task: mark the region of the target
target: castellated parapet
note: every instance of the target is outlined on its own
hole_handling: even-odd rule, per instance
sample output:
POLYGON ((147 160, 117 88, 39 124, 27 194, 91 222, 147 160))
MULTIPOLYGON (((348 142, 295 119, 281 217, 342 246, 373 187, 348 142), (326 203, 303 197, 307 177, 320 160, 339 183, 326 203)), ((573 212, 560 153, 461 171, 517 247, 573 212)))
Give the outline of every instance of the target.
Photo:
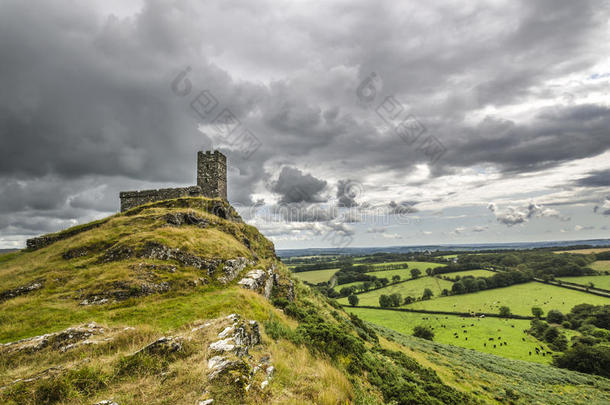
POLYGON ((128 210, 137 206, 157 201, 186 197, 197 197, 218 198, 227 199, 226 160, 226 156, 217 150, 213 152, 209 151, 204 152, 200 151, 197 155, 197 185, 187 187, 137 191, 128 191, 120 192, 121 212, 128 210))

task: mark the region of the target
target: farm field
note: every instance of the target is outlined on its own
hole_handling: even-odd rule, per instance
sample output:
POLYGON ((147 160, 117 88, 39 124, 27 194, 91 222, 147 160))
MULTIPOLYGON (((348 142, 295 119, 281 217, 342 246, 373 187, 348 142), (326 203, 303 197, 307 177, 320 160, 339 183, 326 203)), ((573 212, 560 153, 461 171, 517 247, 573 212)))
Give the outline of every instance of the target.
POLYGON ((599 248, 592 248, 586 249, 568 250, 556 251, 552 252, 558 254, 563 253, 584 254, 589 254, 605 252, 610 251, 610 247, 603 247, 599 248))
MULTIPOLYGON (((403 299, 408 296, 417 297, 421 297, 425 288, 430 288, 437 297, 444 288, 450 289, 452 285, 452 282, 427 276, 390 286, 376 290, 360 294, 358 294, 359 301, 359 305, 368 306, 379 306, 379 297, 383 294, 389 295, 395 293, 400 293, 403 299)), ((342 298, 337 301, 342 304, 348 304, 347 298, 342 298)))
POLYGON ((494 275, 495 273, 491 271, 482 269, 477 269, 479 270, 469 270, 457 272, 442 274, 441 277, 446 276, 452 278, 456 278, 454 277, 459 276, 462 278, 466 276, 481 277, 490 277, 494 275))
MULTIPOLYGON (((427 262, 407 261, 409 262, 394 262, 380 263, 377 265, 386 265, 407 264, 408 267, 394 270, 387 270, 368 272, 365 274, 377 276, 377 278, 386 278, 391 281, 392 277, 395 275, 399 275, 403 281, 411 278, 410 270, 415 268, 419 269, 424 276, 427 268, 441 267, 444 266, 443 264, 427 262)), ((345 287, 357 286, 363 284, 363 281, 349 283, 340 285, 336 285, 333 289, 338 292, 345 287)))
POLYGON ((419 314, 388 310, 345 307, 346 311, 355 314, 362 319, 407 335, 412 335, 413 327, 417 325, 425 325, 433 327, 435 335, 434 342, 449 344, 509 358, 547 364, 551 362, 553 356, 540 354, 536 356, 535 347, 542 347, 546 349, 548 345, 523 332, 530 327, 530 321, 526 320, 491 318, 469 318, 454 316, 419 314), (506 345, 500 345, 499 342, 506 342, 506 345), (458 339, 453 335, 458 332, 458 339))
POLYGON ((339 269, 335 268, 335 269, 317 270, 302 272, 298 272, 292 274, 299 279, 310 283, 315 284, 328 281, 339 269))
POLYGON ((584 285, 588 285, 589 283, 593 283, 595 287, 601 288, 603 289, 610 290, 610 275, 605 275, 601 276, 592 276, 570 277, 562 277, 557 279, 564 281, 584 285))
POLYGON ((410 308, 442 311, 498 313, 501 306, 508 306, 513 314, 531 316, 531 307, 536 306, 542 308, 545 313, 552 309, 557 309, 564 313, 568 312, 576 305, 584 303, 596 305, 610 305, 610 299, 564 288, 535 282, 531 282, 512 286, 481 291, 474 293, 452 296, 426 301, 416 302, 407 306, 410 308))
POLYGON ((606 271, 610 271, 610 260, 601 260, 593 262, 590 266, 590 268, 596 271, 601 272, 606 271))

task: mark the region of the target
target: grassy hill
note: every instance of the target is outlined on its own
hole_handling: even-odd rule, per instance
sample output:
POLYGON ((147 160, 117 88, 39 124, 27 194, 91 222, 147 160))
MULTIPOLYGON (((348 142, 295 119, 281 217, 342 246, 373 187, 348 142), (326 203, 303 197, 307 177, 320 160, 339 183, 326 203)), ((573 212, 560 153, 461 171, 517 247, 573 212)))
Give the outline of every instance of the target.
POLYGON ((374 404, 379 403, 426 404, 503 403, 510 397, 516 403, 607 403, 610 385, 607 379, 557 369, 523 366, 528 378, 536 377, 544 387, 534 394, 513 386, 517 366, 503 371, 495 357, 476 353, 476 363, 464 361, 462 352, 436 345, 434 350, 427 343, 382 330, 378 331, 295 279, 275 255, 273 244, 244 222, 225 201, 198 198, 184 198, 145 205, 111 217, 42 238, 38 249, 0 255, 0 404, 95 404, 107 401, 119 404, 218 404, 268 403, 374 404), (464 367, 475 374, 465 379, 464 367), (548 401, 537 400, 549 390, 548 401))

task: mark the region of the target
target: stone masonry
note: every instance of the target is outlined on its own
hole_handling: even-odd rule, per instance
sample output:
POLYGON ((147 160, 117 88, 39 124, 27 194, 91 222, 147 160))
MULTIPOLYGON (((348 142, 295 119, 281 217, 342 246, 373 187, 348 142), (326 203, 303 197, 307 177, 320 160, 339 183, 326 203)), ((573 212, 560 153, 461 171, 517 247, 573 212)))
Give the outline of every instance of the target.
POLYGON ((213 152, 209 151, 204 152, 199 151, 197 155, 197 185, 188 187, 137 191, 128 191, 120 192, 121 212, 125 211, 140 205, 152 202, 183 197, 197 197, 218 198, 227 199, 226 160, 226 156, 217 150, 213 152))

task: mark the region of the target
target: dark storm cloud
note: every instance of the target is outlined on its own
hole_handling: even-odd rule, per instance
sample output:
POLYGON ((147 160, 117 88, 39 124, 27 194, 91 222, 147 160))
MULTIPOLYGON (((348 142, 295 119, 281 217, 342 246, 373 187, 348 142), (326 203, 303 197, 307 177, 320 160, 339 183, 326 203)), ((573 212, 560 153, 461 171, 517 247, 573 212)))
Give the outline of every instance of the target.
POLYGON ((590 175, 580 179, 575 183, 581 186, 588 187, 610 187, 610 169, 609 170, 595 171, 588 174, 590 175))
POLYGON ((301 170, 291 167, 284 167, 281 172, 277 180, 272 185, 271 190, 281 196, 280 203, 290 204, 291 203, 314 203, 327 201, 322 195, 327 185, 327 182, 316 178, 310 174, 304 174, 301 170))
MULTIPOLYGON (((90 9, 87 2, 41 1, 34 7, 22 1, 8 0, 0 4, 0 89, 0 193, 0 223, 10 223, 2 215, 35 215, 49 225, 40 224, 40 232, 61 225, 51 218, 83 219, 118 209, 118 190, 195 183, 195 150, 220 147, 229 157, 229 200, 251 206, 255 192, 275 192, 283 203, 314 203, 326 200, 329 193, 322 167, 342 170, 330 183, 339 182, 336 195, 339 205, 350 208, 366 202, 367 195, 354 195, 345 185, 362 180, 358 176, 392 173, 410 174, 417 165, 430 165, 429 159, 417 148, 405 143, 380 121, 372 106, 363 109, 354 93, 361 80, 375 70, 383 80, 376 103, 393 94, 447 147, 447 153, 430 168, 431 178, 480 164, 489 164, 506 174, 540 170, 573 160, 597 155, 609 149, 610 109, 600 105, 566 106, 560 99, 554 107, 532 111, 533 119, 523 122, 498 116, 466 122, 469 113, 487 106, 501 107, 513 103, 527 103, 530 97, 558 99, 548 81, 593 66, 599 59, 598 47, 607 35, 605 3, 596 1, 509 1, 449 7, 432 7, 418 2, 364 1, 336 2, 314 9, 293 2, 280 7, 272 1, 251 2, 144 1, 141 11, 129 17, 115 16, 90 9), (260 139, 261 146, 248 160, 224 144, 188 104, 203 89, 210 90, 221 106, 228 108, 260 139), (183 97, 171 92, 170 83, 188 65, 191 92, 183 97)), ((593 173, 579 185, 590 187, 603 182, 603 174, 593 173)), ((325 220, 334 216, 307 212, 303 218, 325 220)), ((12 232, 33 227, 20 220, 14 223, 12 232)), ((398 204, 390 209, 406 209, 398 204)))
POLYGON ((348 208, 357 207, 358 205, 356 198, 361 196, 363 188, 361 184, 355 181, 351 180, 339 180, 337 186, 337 191, 336 196, 338 200, 338 206, 348 208))

